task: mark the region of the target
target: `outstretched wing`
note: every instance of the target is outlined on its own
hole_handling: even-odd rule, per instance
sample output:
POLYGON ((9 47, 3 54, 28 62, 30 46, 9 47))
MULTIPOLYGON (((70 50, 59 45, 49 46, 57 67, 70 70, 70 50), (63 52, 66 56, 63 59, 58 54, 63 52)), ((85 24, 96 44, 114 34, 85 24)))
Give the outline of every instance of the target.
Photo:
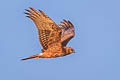
POLYGON ((31 9, 26 9, 27 12, 24 13, 28 15, 27 17, 31 18, 35 24, 38 30, 39 37, 41 44, 43 48, 43 51, 49 49, 47 48, 51 46, 52 43, 53 45, 55 42, 59 42, 60 44, 61 40, 61 35, 60 37, 61 33, 61 28, 59 27, 58 26, 54 21, 47 16, 44 12, 40 10, 38 11, 33 8, 29 8, 31 9))
POLYGON ((62 24, 59 24, 59 26, 62 30, 62 34, 61 38, 62 46, 66 46, 69 41, 75 36, 74 27, 73 25, 70 21, 64 20, 60 23, 62 24))

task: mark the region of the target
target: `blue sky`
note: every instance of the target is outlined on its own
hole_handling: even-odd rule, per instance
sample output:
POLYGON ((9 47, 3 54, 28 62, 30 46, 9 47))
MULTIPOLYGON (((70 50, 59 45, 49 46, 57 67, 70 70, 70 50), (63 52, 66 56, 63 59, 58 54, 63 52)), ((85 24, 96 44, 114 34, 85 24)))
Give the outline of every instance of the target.
POLYGON ((120 1, 118 0, 2 0, 0 3, 0 55, 1 53, 0 60, 0 80, 120 80, 120 24, 120 1), (35 54, 40 53, 41 49, 41 47, 38 39, 37 30, 35 26, 31 20, 25 17, 24 10, 25 9, 29 7, 32 7, 36 9, 40 9, 42 10, 47 14, 58 24, 64 19, 70 20, 74 25, 75 27, 76 36, 72 39, 68 45, 69 46, 73 47, 76 51, 76 53, 64 57, 53 59, 40 59, 36 60, 20 61, 20 59, 35 54))

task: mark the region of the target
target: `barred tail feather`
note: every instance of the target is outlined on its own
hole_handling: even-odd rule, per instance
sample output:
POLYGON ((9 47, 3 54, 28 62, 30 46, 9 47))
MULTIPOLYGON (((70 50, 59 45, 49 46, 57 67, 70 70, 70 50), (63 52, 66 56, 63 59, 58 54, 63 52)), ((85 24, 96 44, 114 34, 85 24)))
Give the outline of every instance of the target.
POLYGON ((39 54, 38 54, 25 58, 21 59, 23 62, 23 60, 34 59, 32 58, 37 59, 41 57, 41 55, 39 54))

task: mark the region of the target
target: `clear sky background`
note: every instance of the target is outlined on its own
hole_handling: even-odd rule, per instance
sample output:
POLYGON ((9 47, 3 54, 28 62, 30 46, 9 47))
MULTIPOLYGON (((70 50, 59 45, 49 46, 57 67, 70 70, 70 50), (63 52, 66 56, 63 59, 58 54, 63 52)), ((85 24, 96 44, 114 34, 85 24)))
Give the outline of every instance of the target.
POLYGON ((1 0, 0 3, 0 80, 120 80, 120 0, 1 0), (41 47, 38 38, 37 30, 35 26, 32 21, 26 17, 25 18, 24 9, 25 9, 29 8, 27 7, 32 7, 36 9, 40 9, 42 10, 47 14, 58 24, 64 19, 70 20, 74 25, 75 27, 76 36, 72 39, 68 45, 69 46, 73 47, 76 51, 76 53, 63 57, 52 59, 40 59, 36 60, 36 59, 24 61, 20 61, 20 59, 36 54, 41 52, 41 47))

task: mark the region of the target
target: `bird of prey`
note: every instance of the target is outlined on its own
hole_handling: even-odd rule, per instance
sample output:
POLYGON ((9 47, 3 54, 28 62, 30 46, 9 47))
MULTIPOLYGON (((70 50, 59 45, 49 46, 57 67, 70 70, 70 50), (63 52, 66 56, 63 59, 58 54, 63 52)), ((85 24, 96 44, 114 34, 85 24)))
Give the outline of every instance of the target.
POLYGON ((67 45, 67 44, 74 36, 75 35, 74 28, 73 24, 69 21, 68 20, 64 20, 59 24, 58 25, 49 17, 41 10, 35 10, 35 9, 30 7, 29 9, 24 9, 27 11, 24 13, 28 16, 25 16, 31 19, 32 19, 32 20, 36 26, 38 30, 39 39, 42 46, 42 53, 38 54, 22 59, 23 60, 32 59, 32 58, 36 59, 41 58, 54 58, 68 55, 69 54, 73 53, 76 51, 73 48, 65 46, 67 45))

